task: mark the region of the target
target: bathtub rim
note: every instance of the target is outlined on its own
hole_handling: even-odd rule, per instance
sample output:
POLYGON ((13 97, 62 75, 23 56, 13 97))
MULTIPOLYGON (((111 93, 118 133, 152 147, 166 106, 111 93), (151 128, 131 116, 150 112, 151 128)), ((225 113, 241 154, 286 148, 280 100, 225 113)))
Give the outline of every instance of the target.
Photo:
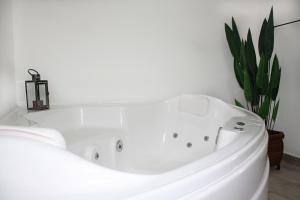
MULTIPOLYGON (((234 160, 236 166, 245 159, 239 160, 237 158, 244 158, 251 155, 251 149, 255 149, 261 145, 264 141, 263 139, 266 133, 264 125, 256 136, 255 134, 252 139, 247 139, 248 142, 245 144, 240 144, 241 141, 236 139, 232 144, 239 144, 241 145, 232 146, 223 148, 218 151, 208 155, 200 159, 191 162, 174 169, 164 172, 156 174, 143 174, 127 172, 116 170, 87 161, 81 157, 68 151, 67 153, 72 154, 72 156, 76 156, 82 162, 88 165, 94 169, 102 170, 104 168, 112 173, 117 174, 122 174, 141 178, 147 181, 150 179, 158 179, 163 183, 158 184, 155 182, 147 184, 147 188, 137 191, 133 196, 146 192, 150 192, 155 190, 158 188, 167 186, 175 183, 181 180, 193 176, 191 175, 199 174, 197 175, 205 174, 207 171, 204 170, 213 170, 227 163, 232 165, 234 160), (223 159, 215 159, 216 155, 218 152, 223 155, 223 159), (209 159, 214 161, 209 165, 203 165, 203 163, 209 159), (224 153, 225 151, 226 155, 224 153)), ((229 105, 239 110, 243 110, 245 113, 255 117, 261 120, 257 115, 248 111, 244 109, 239 108, 235 106, 229 105)), ((226 174, 223 170, 225 176, 228 172, 226 174)), ((216 99, 220 101, 222 100, 216 99)), ((127 197, 131 197, 131 195, 127 197)))
MULTIPOLYGON (((77 156, 84 161, 89 163, 98 167, 102 167, 113 170, 119 172, 138 175, 149 176, 158 176, 171 174, 184 170, 192 172, 187 174, 187 176, 196 172, 205 170, 205 169, 209 168, 217 163, 225 162, 232 159, 232 157, 237 157, 241 155, 242 150, 246 151, 248 147, 255 145, 251 143, 258 143, 260 138, 262 140, 265 129, 265 124, 259 132, 251 138, 247 139, 243 141, 241 137, 239 137, 233 141, 230 145, 231 146, 227 145, 219 150, 198 159, 185 164, 170 170, 162 172, 156 173, 139 173, 129 172, 117 170, 90 162, 79 156, 75 154, 73 155, 77 156), (208 161, 211 160, 209 165, 203 161, 208 161), (220 159, 219 155, 223 155, 220 159)), ((122 106, 128 106, 128 105, 117 104, 113 103, 98 105, 87 105, 77 106, 73 105, 67 106, 61 106, 55 107, 50 110, 44 110, 37 112, 27 112, 21 109, 21 115, 27 120, 32 121, 27 118, 23 115, 37 114, 46 112, 59 110, 66 109, 77 109, 95 107, 99 107, 103 108, 107 107, 122 108, 122 106)), ((233 105, 227 103, 217 98, 205 95, 192 95, 195 96, 199 96, 207 98, 219 102, 224 105, 232 108, 242 112, 246 115, 251 116, 260 121, 264 124, 262 120, 258 115, 247 110, 243 108, 233 105)), ((160 103, 166 103, 178 97, 175 97, 170 99, 162 101, 156 101, 150 104, 148 103, 143 103, 137 105, 139 106, 150 105, 160 103)), ((21 108, 17 108, 15 112, 19 112, 21 108)), ((129 106, 136 106, 136 104, 130 104, 129 106)), ((53 129, 60 133, 62 135, 57 129, 53 129)), ((72 154, 74 153, 67 151, 72 154)), ((0 120, 1 123, 1 117, 0 120)))
MULTIPOLYGON (((247 139, 243 144, 239 144, 241 139, 240 137, 234 140, 230 145, 230 146, 227 145, 223 148, 217 151, 203 157, 197 160, 192 161, 176 168, 168 170, 168 171, 156 173, 138 173, 121 171, 123 172, 131 174, 145 175, 149 175, 152 176, 173 173, 182 169, 187 168, 191 171, 196 171, 203 170, 210 167, 210 166, 215 164, 215 162, 221 163, 219 162, 224 161, 226 161, 226 158, 229 158, 233 156, 237 156, 241 150, 246 148, 255 138, 259 137, 260 133, 255 136, 251 138, 253 139, 247 139), (203 165, 203 160, 207 161, 208 160, 213 160, 211 164, 210 165, 204 164, 203 165), (220 159, 218 155, 223 155, 220 159), (231 155, 229 156, 224 156, 226 155, 231 155), (223 153, 228 152, 225 154, 223 153)), ((261 120, 262 121, 256 114, 250 112, 250 111, 240 108, 236 106, 230 105, 218 99, 212 97, 212 98, 222 102, 223 103, 235 109, 242 111, 247 115, 249 115, 261 120)), ((80 107, 76 107, 70 106, 72 107, 68 107, 65 109, 73 109, 82 108, 80 107)), ((259 131, 261 132, 266 128, 262 127, 263 128, 259 131)), ((57 108, 59 110, 64 109, 66 108, 57 108)), ((75 154, 73 155, 78 156, 80 159, 81 157, 75 154)), ((97 164, 93 163, 91 163, 97 165, 95 166, 100 166, 97 164)), ((85 159, 81 158, 85 161, 88 162, 85 159)), ((200 95, 206 97, 208 97, 204 95, 200 95)), ((25 113, 26 116, 29 113, 25 113)), ((40 111, 43 112, 48 112, 46 111, 40 111)), ((104 167, 106 166, 102 166, 100 167, 104 167)), ((114 104, 113 107, 115 107, 114 104)), ((54 111, 56 110, 51 110, 54 111)), ((118 171, 120 170, 115 170, 118 171)))

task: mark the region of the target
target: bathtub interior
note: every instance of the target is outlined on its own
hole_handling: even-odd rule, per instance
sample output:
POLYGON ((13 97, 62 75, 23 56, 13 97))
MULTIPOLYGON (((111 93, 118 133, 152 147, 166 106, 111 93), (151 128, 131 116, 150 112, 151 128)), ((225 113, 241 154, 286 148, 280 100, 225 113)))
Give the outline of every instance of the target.
MULTIPOLYGON (((208 155, 218 150, 216 143, 219 130, 232 118, 245 116, 246 114, 219 100, 203 96, 193 96, 185 95, 168 101, 146 105, 118 106, 92 106, 75 107, 30 113, 23 116, 29 121, 31 126, 50 128, 58 130, 64 137, 68 150, 87 160, 103 166, 118 170, 135 173, 162 173, 179 167, 208 155)), ((235 140, 234 136, 231 141, 235 140)))

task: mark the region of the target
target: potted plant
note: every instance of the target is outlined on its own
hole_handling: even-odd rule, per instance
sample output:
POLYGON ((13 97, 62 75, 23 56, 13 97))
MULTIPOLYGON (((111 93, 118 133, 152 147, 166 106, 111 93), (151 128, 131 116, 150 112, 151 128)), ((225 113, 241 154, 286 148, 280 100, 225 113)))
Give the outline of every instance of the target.
POLYGON ((264 19, 260 32, 258 44, 258 50, 259 54, 257 57, 253 43, 251 31, 249 28, 246 40, 240 37, 237 26, 233 17, 232 18, 232 27, 225 23, 225 31, 228 44, 232 55, 234 59, 233 65, 236 78, 240 87, 243 89, 245 98, 245 105, 244 105, 235 99, 235 103, 237 106, 245 108, 259 115, 265 122, 269 137, 268 154, 271 166, 276 165, 279 170, 283 152, 283 143, 284 133, 274 130, 274 126, 276 121, 279 105, 279 101, 277 98, 280 82, 281 73, 281 69, 277 55, 273 55, 274 41, 274 32, 273 9, 272 7, 268 19, 264 19))

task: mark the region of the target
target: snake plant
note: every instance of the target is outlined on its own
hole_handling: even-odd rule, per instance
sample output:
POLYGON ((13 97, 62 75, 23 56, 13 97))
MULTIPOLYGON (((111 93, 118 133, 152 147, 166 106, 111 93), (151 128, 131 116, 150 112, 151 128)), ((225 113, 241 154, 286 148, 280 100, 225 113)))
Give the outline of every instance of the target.
POLYGON ((274 30, 273 9, 272 7, 268 19, 265 18, 262 24, 259 37, 258 46, 258 55, 257 55, 254 47, 250 28, 248 29, 247 38, 244 39, 240 37, 236 23, 233 17, 231 27, 225 23, 225 28, 226 38, 232 55, 234 59, 233 64, 234 72, 239 86, 243 89, 245 98, 245 105, 244 105, 235 99, 235 103, 236 105, 247 109, 259 115, 265 122, 267 129, 274 129, 274 125, 276 121, 279 105, 279 101, 277 98, 280 82, 281 73, 281 69, 277 55, 273 55, 274 43, 274 30))

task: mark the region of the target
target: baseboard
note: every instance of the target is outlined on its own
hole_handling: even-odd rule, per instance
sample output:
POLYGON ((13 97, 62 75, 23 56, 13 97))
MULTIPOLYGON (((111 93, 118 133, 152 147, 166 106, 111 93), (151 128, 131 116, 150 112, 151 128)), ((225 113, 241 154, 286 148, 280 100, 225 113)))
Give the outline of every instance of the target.
POLYGON ((295 165, 300 166, 300 158, 294 156, 284 153, 283 156, 283 158, 285 161, 295 165))

